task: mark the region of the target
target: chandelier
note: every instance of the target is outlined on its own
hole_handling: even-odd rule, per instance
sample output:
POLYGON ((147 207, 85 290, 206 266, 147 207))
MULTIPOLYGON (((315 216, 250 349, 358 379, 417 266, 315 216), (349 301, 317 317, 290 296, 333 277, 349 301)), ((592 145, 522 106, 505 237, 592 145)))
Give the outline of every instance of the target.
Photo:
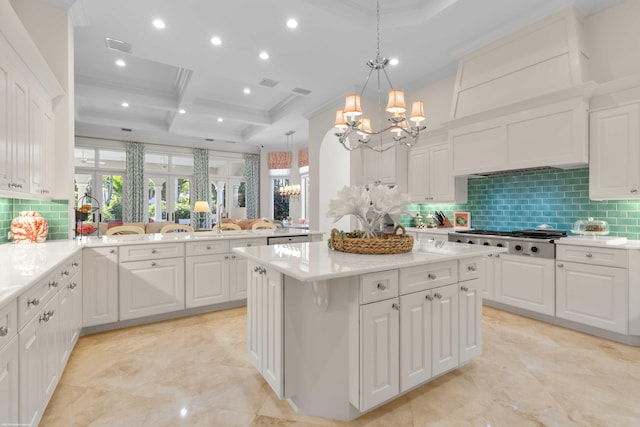
MULTIPOLYGON (((282 185, 278 188, 278 192, 281 197, 289 197, 295 199, 300 196, 301 190, 301 185, 282 185)), ((290 146, 290 138, 292 141, 292 136, 296 131, 290 130, 285 134, 287 141, 287 149, 289 153, 291 153, 290 146)))
POLYGON ((427 128, 420 123, 425 120, 423 101, 413 101, 409 120, 406 115, 407 110, 404 98, 404 92, 394 88, 384 68, 388 65, 389 59, 380 56, 380 9, 379 0, 376 3, 377 21, 377 44, 376 57, 366 63, 370 70, 360 95, 353 93, 346 96, 344 109, 336 112, 335 126, 338 130, 336 135, 344 148, 351 151, 365 147, 378 152, 383 152, 393 147, 393 145, 385 146, 371 144, 370 137, 379 135, 382 142, 382 135, 387 131, 393 133, 392 139, 398 144, 402 144, 412 147, 418 142, 419 132, 427 128), (370 118, 364 117, 360 104, 360 100, 374 71, 377 73, 378 111, 382 110, 381 79, 383 74, 390 89, 388 93, 388 101, 385 110, 392 115, 388 119, 389 125, 383 129, 376 131, 372 130, 370 118), (360 136, 355 143, 350 143, 348 137, 354 133, 360 136))

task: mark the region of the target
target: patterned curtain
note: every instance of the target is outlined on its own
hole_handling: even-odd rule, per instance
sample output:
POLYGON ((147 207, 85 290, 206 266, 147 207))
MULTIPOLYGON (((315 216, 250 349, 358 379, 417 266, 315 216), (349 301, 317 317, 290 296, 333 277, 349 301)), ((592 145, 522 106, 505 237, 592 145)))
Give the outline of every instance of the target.
POLYGON ((211 193, 209 175, 209 154, 207 149, 194 149, 194 164, 193 189, 194 205, 196 201, 206 201, 210 207, 210 211, 204 214, 191 212, 191 224, 194 228, 198 228, 198 220, 201 214, 205 216, 205 228, 210 228, 212 223, 211 204, 211 193))
POLYGON ((292 164, 292 153, 289 151, 284 151, 282 152, 269 152, 268 157, 268 169, 290 169, 292 164))
POLYGON ((260 156, 256 154, 245 154, 244 157, 245 161, 246 185, 246 192, 245 196, 246 204, 246 216, 248 219, 259 218, 259 188, 260 182, 259 178, 260 174, 260 156))
POLYGON ((144 144, 133 142, 127 142, 126 147, 126 170, 125 174, 126 190, 124 191, 123 212, 123 222, 147 222, 148 216, 148 212, 146 208, 146 196, 147 194, 144 175, 144 164, 145 160, 144 151, 144 144))
POLYGON ((299 168, 310 165, 309 164, 309 150, 307 146, 306 148, 300 149, 298 152, 298 166, 299 168))

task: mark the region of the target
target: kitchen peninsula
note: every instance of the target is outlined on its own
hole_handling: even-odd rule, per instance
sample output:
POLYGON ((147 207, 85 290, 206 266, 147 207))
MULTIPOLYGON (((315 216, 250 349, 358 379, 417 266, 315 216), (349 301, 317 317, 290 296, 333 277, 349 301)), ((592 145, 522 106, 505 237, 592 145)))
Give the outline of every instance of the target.
POLYGON ((481 308, 482 256, 504 252, 503 248, 474 246, 433 240, 415 245, 412 252, 394 255, 362 255, 333 251, 323 242, 233 249, 235 253, 247 258, 249 280, 247 297, 248 357, 279 397, 286 399, 298 413, 342 420, 351 420, 374 408, 463 364, 482 351, 482 317, 481 308))

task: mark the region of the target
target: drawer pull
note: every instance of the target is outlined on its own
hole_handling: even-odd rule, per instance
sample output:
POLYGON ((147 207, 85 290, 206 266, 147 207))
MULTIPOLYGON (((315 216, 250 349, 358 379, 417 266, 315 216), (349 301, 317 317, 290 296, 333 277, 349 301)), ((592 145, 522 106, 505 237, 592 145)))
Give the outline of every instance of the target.
POLYGON ((557 266, 559 268, 563 268, 564 267, 563 263, 558 263, 557 266))
POLYGON ((493 254, 489 254, 487 255, 489 258, 493 256, 493 254))
POLYGON ((27 305, 28 307, 32 305, 34 306, 38 306, 40 301, 39 300, 38 298, 32 298, 27 301, 27 305))
POLYGON ((116 253, 116 250, 115 249, 112 249, 108 252, 112 254, 116 253))
POLYGON ((634 193, 638 193, 638 190, 634 188, 635 189, 631 189, 631 193, 636 194, 634 193))
POLYGON ((75 261, 73 262, 72 262, 71 266, 74 267, 74 268, 79 266, 79 263, 75 261))
POLYGON ((465 286, 461 286, 460 289, 463 292, 468 292, 469 290, 469 288, 465 286))
POLYGON ((500 256, 500 254, 496 254, 495 257, 495 258, 499 258, 500 256))
POLYGON ((229 259, 229 256, 227 255, 225 255, 225 259, 229 259))
POLYGON ((593 254, 591 253, 587 253, 586 256, 588 258, 592 258, 593 256, 593 254))
POLYGON ((206 250, 211 250, 211 246, 209 245, 207 245, 206 248, 206 250))
POLYGON ((474 272, 476 271, 476 265, 474 264, 472 264, 467 266, 467 271, 474 272))
POLYGON ((156 249, 152 249, 151 252, 151 253, 156 254, 157 252, 157 250, 156 249))
POLYGON ((39 322, 41 323, 44 322, 48 322, 49 318, 48 312, 44 312, 39 318, 39 322))
POLYGON ((428 276, 429 279, 434 280, 438 277, 435 274, 431 273, 429 273, 428 276))
POLYGON ((377 286, 378 289, 383 291, 387 289, 387 286, 383 283, 378 283, 377 286))
POLYGON ((400 310, 400 305, 396 303, 393 303, 392 306, 393 309, 396 310, 400 310))
POLYGON ((427 300, 432 301, 433 301, 433 296, 429 294, 427 294, 426 297, 427 300))
POLYGON ((69 274, 70 274, 68 270, 64 270, 66 271, 62 271, 61 274, 63 276, 69 276, 69 274))
POLYGON ((235 255, 231 255, 232 260, 233 259, 236 259, 236 256, 235 255))
POLYGON ((253 245, 251 243, 247 243, 246 246, 249 247, 253 245))
POLYGON ((54 288, 58 287, 58 282, 54 280, 54 281, 51 282, 47 285, 50 287, 54 287, 54 288))
POLYGON ((7 335, 8 333, 8 327, 4 326, 1 326, 0 329, 0 337, 3 337, 7 335))
POLYGON ((434 295, 435 298, 440 299, 442 298, 442 295, 436 292, 434 295))
POLYGON ((68 284, 68 288, 71 290, 73 290, 77 287, 77 283, 75 282, 68 284))
POLYGON ((259 272, 260 271, 260 267, 259 266, 255 266, 253 271, 255 272, 259 272))
POLYGON ((152 262, 151 265, 152 267, 156 267, 157 265, 157 263, 156 262, 152 262))

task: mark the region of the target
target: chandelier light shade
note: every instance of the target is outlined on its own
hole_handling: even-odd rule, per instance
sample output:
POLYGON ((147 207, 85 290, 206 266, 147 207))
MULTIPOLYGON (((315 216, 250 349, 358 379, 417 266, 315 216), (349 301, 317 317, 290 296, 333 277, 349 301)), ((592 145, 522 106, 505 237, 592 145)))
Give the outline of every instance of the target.
MULTIPOLYGON (((350 151, 358 149, 367 148, 378 152, 382 152, 392 148, 393 144, 383 145, 383 136, 388 130, 392 134, 391 139, 397 144, 401 144, 411 147, 417 144, 420 132, 427 128, 421 124, 425 119, 423 101, 413 101, 411 113, 408 120, 406 113, 407 109, 404 92, 393 87, 385 69, 390 61, 380 55, 380 9, 379 0, 376 2, 377 22, 377 47, 375 59, 367 61, 367 65, 370 70, 360 95, 352 93, 346 96, 344 110, 337 110, 334 126, 337 130, 335 134, 343 147, 350 151), (363 116, 361 105, 361 98, 374 71, 377 73, 378 112, 382 115, 381 81, 386 81, 389 87, 387 104, 384 110, 392 115, 387 118, 388 125, 382 129, 375 131, 372 128, 370 119, 363 116), (378 136, 381 144, 372 144, 371 136, 378 136), (359 136, 356 141, 352 141, 348 138, 354 134, 359 136)), ((379 117, 378 123, 383 123, 382 117, 379 117)))

